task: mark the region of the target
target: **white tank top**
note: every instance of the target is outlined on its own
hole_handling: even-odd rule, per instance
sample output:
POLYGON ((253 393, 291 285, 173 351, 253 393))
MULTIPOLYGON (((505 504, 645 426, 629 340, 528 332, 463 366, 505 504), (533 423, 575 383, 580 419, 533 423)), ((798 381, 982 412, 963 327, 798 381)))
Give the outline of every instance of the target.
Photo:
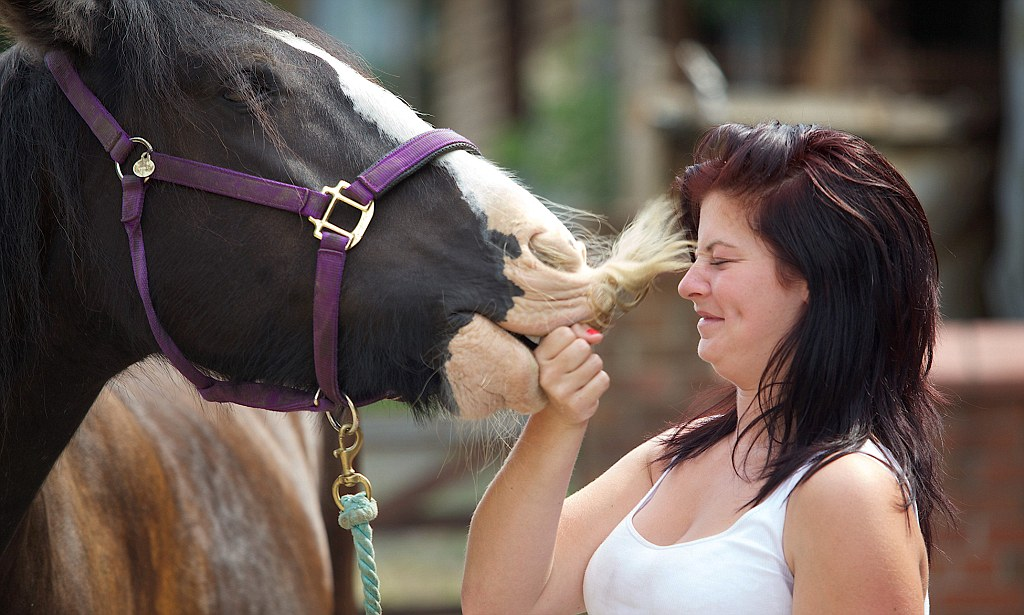
MULTIPOLYGON (((806 471, 806 467, 793 474, 760 503, 747 511, 730 527, 721 533, 687 542, 664 546, 653 544, 640 535, 633 525, 633 518, 653 497, 670 470, 665 471, 641 501, 612 531, 594 553, 586 569, 583 586, 585 606, 589 615, 731 614, 789 615, 792 611, 793 576, 784 558, 782 539, 788 496, 806 471)), ((899 479, 900 474, 890 456, 869 440, 860 451, 887 462, 899 479)))

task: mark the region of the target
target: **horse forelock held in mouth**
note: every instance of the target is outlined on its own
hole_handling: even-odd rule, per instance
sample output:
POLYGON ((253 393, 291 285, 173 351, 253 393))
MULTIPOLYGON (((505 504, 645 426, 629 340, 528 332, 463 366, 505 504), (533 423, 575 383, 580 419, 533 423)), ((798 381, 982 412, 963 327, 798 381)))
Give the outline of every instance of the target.
POLYGON ((524 292, 513 299, 514 306, 500 323, 494 323, 478 315, 459 331, 449 345, 450 357, 445 365, 454 396, 464 418, 482 418, 506 407, 522 413, 533 413, 543 408, 546 399, 538 384, 536 363, 528 346, 522 342, 521 335, 542 336, 559 326, 580 322, 604 330, 619 316, 638 304, 660 274, 681 271, 689 265, 692 243, 683 238, 672 204, 666 199, 650 202, 617 238, 607 255, 597 255, 601 262, 593 267, 585 262, 585 250, 579 242, 554 235, 533 235, 523 246, 521 255, 506 257, 505 276, 524 292))

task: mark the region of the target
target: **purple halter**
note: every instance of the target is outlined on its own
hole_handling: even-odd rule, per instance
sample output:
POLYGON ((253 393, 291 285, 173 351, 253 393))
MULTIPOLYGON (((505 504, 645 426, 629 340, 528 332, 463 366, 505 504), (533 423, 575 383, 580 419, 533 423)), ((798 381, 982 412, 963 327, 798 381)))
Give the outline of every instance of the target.
POLYGON ((229 402, 276 411, 323 410, 351 401, 341 392, 337 378, 338 312, 346 251, 357 244, 373 215, 375 199, 438 156, 459 149, 479 153, 475 145, 452 130, 435 129, 413 137, 370 166, 350 184, 343 181, 321 192, 157 152, 142 137, 130 137, 79 77, 67 55, 59 51, 49 51, 44 58, 58 85, 112 158, 123 188, 122 221, 129 238, 134 276, 153 335, 169 362, 194 384, 204 399, 216 402, 229 402), (150 296, 141 221, 146 182, 151 178, 294 213, 309 219, 320 242, 315 275, 313 329, 315 371, 320 390, 313 396, 306 392, 271 384, 223 381, 211 377, 189 362, 158 321, 150 296), (347 232, 328 221, 338 201, 360 210, 360 219, 355 229, 347 232), (147 149, 133 166, 133 174, 122 174, 121 167, 137 144, 147 149), (320 405, 320 396, 327 398, 333 404, 320 405))

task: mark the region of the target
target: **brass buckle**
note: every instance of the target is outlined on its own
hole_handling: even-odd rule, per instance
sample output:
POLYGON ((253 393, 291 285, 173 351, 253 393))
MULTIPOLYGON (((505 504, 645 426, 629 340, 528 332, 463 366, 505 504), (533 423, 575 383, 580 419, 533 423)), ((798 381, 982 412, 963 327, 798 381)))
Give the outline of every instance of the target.
POLYGON ((342 180, 335 187, 325 186, 322 192, 333 196, 321 219, 317 219, 311 216, 307 218, 314 226, 313 236, 320 241, 323 237, 323 228, 349 238, 346 249, 350 249, 360 241, 373 216, 374 210, 374 201, 371 200, 368 204, 364 205, 353 200, 342 194, 342 191, 348 188, 350 184, 342 180), (361 212, 359 221, 353 230, 347 231, 333 224, 328 221, 335 205, 339 200, 361 212))

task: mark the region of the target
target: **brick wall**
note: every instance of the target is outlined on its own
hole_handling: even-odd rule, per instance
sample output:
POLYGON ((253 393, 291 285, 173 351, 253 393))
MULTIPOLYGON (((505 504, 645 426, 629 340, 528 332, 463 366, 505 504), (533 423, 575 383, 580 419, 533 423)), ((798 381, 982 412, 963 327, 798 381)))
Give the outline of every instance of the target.
POLYGON ((934 612, 944 615, 1019 615, 1024 612, 1024 322, 979 321, 950 323, 945 327, 934 367, 934 379, 950 396, 951 405, 947 422, 946 443, 947 489, 961 510, 958 529, 940 528, 937 543, 940 551, 933 554, 931 598, 934 612))
MULTIPOLYGON (((937 530, 937 549, 933 556, 931 586, 932 613, 939 615, 1021 615, 1024 611, 1024 322, 1014 323, 953 321, 944 327, 933 371, 934 379, 950 397, 945 441, 946 487, 961 511, 957 532, 942 524, 937 530)), ((711 370, 694 356, 697 340, 693 308, 674 294, 674 280, 665 277, 658 290, 634 312, 619 320, 600 350, 614 382, 584 444, 577 479, 590 480, 643 439, 678 418, 697 389, 712 378, 711 370)))

